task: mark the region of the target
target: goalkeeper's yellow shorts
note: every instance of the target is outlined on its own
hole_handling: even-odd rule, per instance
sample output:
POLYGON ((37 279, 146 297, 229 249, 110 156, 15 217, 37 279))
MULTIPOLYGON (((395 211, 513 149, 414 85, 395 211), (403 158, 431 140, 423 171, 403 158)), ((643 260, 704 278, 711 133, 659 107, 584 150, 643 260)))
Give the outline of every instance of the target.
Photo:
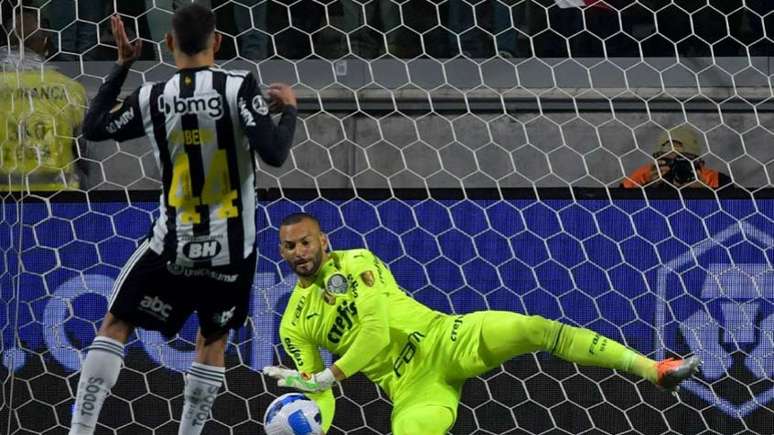
POLYGON ((394 435, 411 435, 418 432, 424 435, 445 434, 450 430, 455 421, 463 383, 466 379, 480 375, 498 366, 500 362, 489 362, 482 356, 481 331, 484 322, 498 322, 515 314, 510 312, 482 311, 458 316, 449 316, 436 323, 422 341, 422 346, 431 346, 433 351, 411 368, 410 376, 393 397, 392 427, 394 435))

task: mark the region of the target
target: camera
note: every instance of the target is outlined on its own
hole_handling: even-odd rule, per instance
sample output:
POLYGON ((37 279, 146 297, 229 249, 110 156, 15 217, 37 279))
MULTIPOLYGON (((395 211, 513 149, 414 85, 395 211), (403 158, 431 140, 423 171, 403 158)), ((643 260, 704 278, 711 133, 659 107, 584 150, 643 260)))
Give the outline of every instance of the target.
POLYGON ((696 176, 694 170, 694 165, 692 161, 682 157, 678 156, 670 159, 662 159, 663 164, 671 169, 669 172, 663 176, 664 179, 671 182, 679 184, 685 184, 694 181, 696 176))

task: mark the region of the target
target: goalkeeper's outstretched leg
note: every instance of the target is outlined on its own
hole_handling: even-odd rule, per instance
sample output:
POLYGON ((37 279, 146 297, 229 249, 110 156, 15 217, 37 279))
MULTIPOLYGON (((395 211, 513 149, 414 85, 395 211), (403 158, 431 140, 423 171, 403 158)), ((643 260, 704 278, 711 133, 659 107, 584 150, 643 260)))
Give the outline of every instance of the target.
POLYGON ((615 341, 588 329, 575 327, 538 316, 527 316, 511 312, 490 311, 485 314, 486 321, 482 322, 481 336, 482 354, 490 365, 498 365, 507 360, 522 354, 539 351, 546 351, 559 358, 585 366, 595 366, 616 369, 645 378, 666 391, 677 391, 681 382, 697 373, 701 362, 696 356, 685 359, 667 359, 659 362, 651 359, 615 341))

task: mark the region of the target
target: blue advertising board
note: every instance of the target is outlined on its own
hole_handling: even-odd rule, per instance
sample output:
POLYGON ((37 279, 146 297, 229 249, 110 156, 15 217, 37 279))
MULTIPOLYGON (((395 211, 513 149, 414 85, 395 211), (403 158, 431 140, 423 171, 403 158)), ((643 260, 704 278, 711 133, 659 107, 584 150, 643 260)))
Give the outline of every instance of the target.
MULTIPOLYGON (((656 358, 697 354, 705 361, 700 378, 686 383, 683 390, 694 397, 693 408, 707 407, 734 424, 771 425, 774 384, 774 200, 703 199, 547 200, 320 200, 307 201, 278 200, 257 209, 259 259, 256 274, 253 304, 248 325, 234 335, 228 351, 255 371, 275 360, 278 320, 295 281, 277 253, 277 226, 286 214, 303 210, 317 215, 336 250, 366 246, 388 263, 400 284, 422 302, 442 311, 462 313, 489 308, 536 314, 593 329, 656 358)), ((2 370, 19 372, 40 358, 64 374, 80 370, 80 351, 92 341, 120 268, 147 233, 157 205, 153 202, 33 202, 6 204, 0 230, 4 259, 0 273, 0 325, 3 342, 2 370)), ((138 331, 127 350, 173 370, 185 372, 193 359, 194 319, 190 319, 178 340, 168 342, 156 332, 138 331)))

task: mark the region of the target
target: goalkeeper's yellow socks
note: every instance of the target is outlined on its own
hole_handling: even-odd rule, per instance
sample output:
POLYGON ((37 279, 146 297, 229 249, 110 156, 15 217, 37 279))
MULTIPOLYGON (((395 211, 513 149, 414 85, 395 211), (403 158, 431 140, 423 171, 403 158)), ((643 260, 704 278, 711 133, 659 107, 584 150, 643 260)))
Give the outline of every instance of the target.
POLYGON ((553 340, 553 346, 547 350, 557 357, 582 365, 610 368, 619 370, 637 375, 654 383, 658 381, 658 371, 656 362, 617 342, 588 329, 574 327, 564 324, 558 324, 553 340))
POLYGON ((635 374, 648 380, 656 384, 658 377, 658 365, 655 361, 631 350, 636 355, 632 363, 631 368, 628 372, 635 374))

